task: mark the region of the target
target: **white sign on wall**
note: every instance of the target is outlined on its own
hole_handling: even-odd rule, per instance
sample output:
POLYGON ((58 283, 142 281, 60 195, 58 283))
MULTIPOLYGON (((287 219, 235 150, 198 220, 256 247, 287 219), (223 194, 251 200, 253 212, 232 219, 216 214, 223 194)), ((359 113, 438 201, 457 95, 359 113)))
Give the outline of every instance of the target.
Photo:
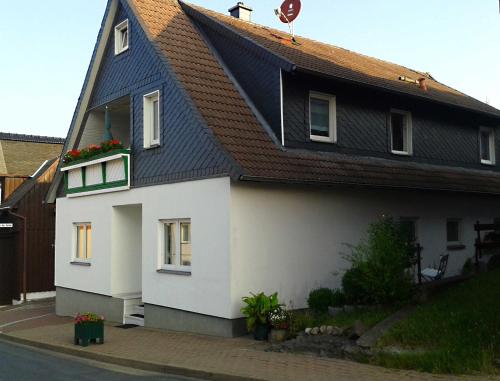
POLYGON ((0 223, 0 228, 11 228, 13 227, 13 223, 0 223))

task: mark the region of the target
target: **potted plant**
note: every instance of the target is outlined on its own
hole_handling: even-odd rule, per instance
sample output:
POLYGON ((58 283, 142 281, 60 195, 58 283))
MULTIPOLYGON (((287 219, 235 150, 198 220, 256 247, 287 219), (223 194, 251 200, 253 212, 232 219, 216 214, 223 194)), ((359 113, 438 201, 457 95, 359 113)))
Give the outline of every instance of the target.
POLYGON ((278 301, 277 293, 267 296, 262 292, 258 294, 251 294, 251 296, 245 297, 244 296, 243 301, 246 305, 240 311, 246 316, 246 323, 248 331, 254 333, 254 339, 262 341, 268 339, 270 329, 269 314, 281 306, 278 301))
POLYGON ((270 337, 270 342, 282 342, 286 340, 288 336, 288 332, 290 325, 290 315, 284 307, 281 306, 270 312, 269 316, 268 318, 271 326, 270 337))
POLYGON ((98 315, 94 313, 84 313, 82 314, 78 313, 74 319, 74 337, 75 345, 81 345, 85 347, 91 342, 99 343, 100 344, 104 344, 104 317, 98 315))

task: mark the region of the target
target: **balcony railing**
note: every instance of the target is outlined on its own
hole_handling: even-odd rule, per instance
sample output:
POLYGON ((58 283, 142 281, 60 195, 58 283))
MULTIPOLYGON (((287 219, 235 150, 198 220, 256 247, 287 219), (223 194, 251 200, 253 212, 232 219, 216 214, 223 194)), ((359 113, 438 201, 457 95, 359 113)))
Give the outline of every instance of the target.
POLYGON ((83 196, 92 194, 128 190, 130 187, 130 150, 124 149, 120 149, 97 155, 85 160, 80 160, 71 162, 62 166, 61 170, 64 174, 64 182, 66 194, 69 197, 83 196))

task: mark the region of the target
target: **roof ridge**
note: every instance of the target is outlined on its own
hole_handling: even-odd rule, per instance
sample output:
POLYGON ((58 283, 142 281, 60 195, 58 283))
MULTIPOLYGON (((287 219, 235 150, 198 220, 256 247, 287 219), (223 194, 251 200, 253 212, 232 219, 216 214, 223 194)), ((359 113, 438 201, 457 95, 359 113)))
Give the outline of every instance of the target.
MULTIPOLYGON (((314 39, 314 38, 297 35, 296 34, 296 38, 305 40, 326 46, 332 48, 340 49, 344 51, 364 57, 370 59, 384 63, 396 66, 412 71, 427 78, 438 82, 435 78, 431 76, 426 72, 411 68, 401 64, 396 63, 366 54, 362 53, 337 45, 314 39)), ((272 32, 276 32, 284 34, 289 34, 286 32, 269 26, 238 18, 228 15, 197 5, 179 0, 180 1, 194 8, 201 9, 209 12, 210 13, 215 13, 229 20, 243 23, 247 24, 267 30, 272 32)), ((445 84, 441 83, 445 86, 450 87, 445 84)))
POLYGON ((7 132, 0 132, 0 140, 22 141, 26 142, 43 143, 58 144, 62 144, 65 142, 65 138, 58 137, 46 136, 26 134, 22 134, 7 132))

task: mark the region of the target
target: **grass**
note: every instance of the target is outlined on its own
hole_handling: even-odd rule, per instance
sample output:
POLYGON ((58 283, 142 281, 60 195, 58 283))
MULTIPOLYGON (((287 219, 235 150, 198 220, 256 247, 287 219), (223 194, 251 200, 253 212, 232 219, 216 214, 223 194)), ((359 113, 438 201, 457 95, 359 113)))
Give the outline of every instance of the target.
POLYGON ((296 312, 293 314, 292 325, 292 331, 296 333, 308 327, 317 327, 323 325, 329 325, 337 327, 345 327, 352 326, 355 321, 359 320, 368 327, 372 327, 396 311, 396 308, 383 308, 374 310, 359 309, 349 312, 342 312, 335 316, 332 316, 328 314, 317 314, 307 311, 296 312))
POLYGON ((467 374, 477 373, 496 374, 500 373, 500 369, 495 366, 495 359, 500 358, 500 269, 482 275, 447 290, 437 295, 428 303, 418 307, 414 313, 400 322, 381 338, 378 344, 381 348, 389 346, 418 350, 412 353, 392 354, 379 354, 371 361, 379 365, 397 368, 410 369, 438 373, 467 374))

